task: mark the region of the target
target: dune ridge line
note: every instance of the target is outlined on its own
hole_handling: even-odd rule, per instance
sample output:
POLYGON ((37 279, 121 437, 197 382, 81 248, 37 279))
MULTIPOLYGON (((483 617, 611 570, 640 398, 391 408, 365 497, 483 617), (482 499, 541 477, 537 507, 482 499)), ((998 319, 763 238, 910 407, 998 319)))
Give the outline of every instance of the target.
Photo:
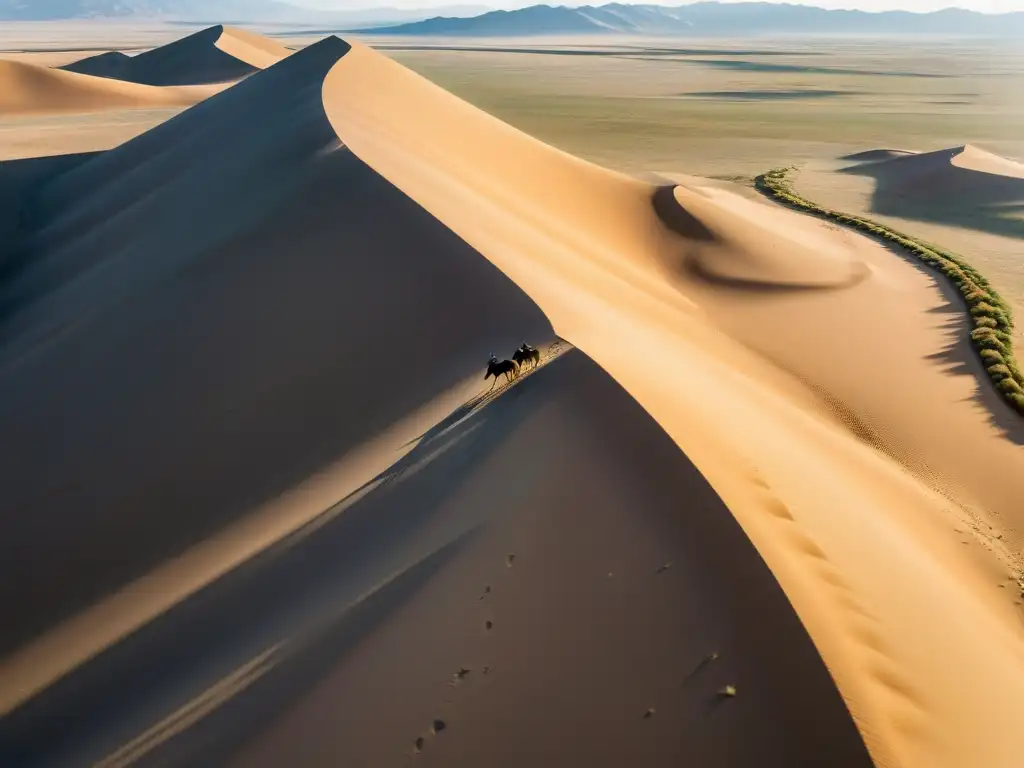
POLYGON ((791 175, 797 168, 789 167, 770 170, 755 179, 756 188, 788 207, 853 228, 898 246, 926 264, 936 269, 953 283, 963 298, 974 329, 970 334, 972 344, 996 389, 1019 415, 1024 416, 1024 376, 1015 357, 1013 346, 1013 325, 1012 310, 984 276, 959 255, 933 245, 928 245, 917 239, 865 218, 825 208, 799 196, 792 190, 791 175))

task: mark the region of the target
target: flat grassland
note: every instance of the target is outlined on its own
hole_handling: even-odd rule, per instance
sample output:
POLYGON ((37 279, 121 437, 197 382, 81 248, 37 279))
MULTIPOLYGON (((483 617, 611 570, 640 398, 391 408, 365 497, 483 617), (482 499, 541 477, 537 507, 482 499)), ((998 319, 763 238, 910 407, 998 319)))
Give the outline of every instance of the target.
MULTIPOLYGON (((895 146, 924 151, 971 143, 1003 156, 1024 157, 1024 53, 1010 45, 899 40, 823 39, 708 40, 596 38, 488 39, 395 38, 353 35, 463 98, 532 135, 582 157, 630 173, 658 171, 715 177, 752 177, 776 165, 831 159, 860 149, 895 146)), ((0 57, 58 66, 106 48, 133 52, 169 41, 191 30, 179 25, 68 24, 8 24, 0 34, 0 57)), ((101 124, 111 131, 109 143, 117 143, 180 110, 162 109, 141 113, 125 110, 82 118, 87 136, 80 136, 74 117, 5 119, 0 125, 0 149, 5 157, 34 154, 23 135, 41 128, 49 149, 80 152, 89 143, 103 142, 101 124), (74 148, 60 149, 62 139, 74 148)), ((276 28, 258 30, 294 48, 305 46, 327 33, 276 28)))
POLYGON ((838 40, 650 41, 601 40, 546 42, 365 39, 394 58, 451 91, 529 133, 570 152, 632 174, 654 170, 714 177, 748 177, 777 165, 829 159, 863 149, 892 146, 924 151, 972 143, 1003 156, 1024 157, 1024 53, 986 43, 838 40), (503 51, 467 50, 490 47, 503 51))

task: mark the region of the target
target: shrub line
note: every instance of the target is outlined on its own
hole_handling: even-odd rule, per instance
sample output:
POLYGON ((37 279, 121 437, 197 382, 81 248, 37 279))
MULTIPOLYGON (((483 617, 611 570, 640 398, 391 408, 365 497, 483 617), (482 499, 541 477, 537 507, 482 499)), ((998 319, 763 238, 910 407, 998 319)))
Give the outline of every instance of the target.
POLYGON ((897 245, 921 261, 937 270, 952 282, 964 299, 973 327, 970 338, 982 364, 996 389, 1020 415, 1024 415, 1024 378, 1013 353, 1013 322, 1011 309, 992 287, 986 278, 960 256, 936 246, 927 244, 868 219, 825 208, 802 198, 793 191, 790 178, 796 168, 792 166, 770 170, 754 179, 756 188, 788 207, 862 231, 875 238, 897 245))

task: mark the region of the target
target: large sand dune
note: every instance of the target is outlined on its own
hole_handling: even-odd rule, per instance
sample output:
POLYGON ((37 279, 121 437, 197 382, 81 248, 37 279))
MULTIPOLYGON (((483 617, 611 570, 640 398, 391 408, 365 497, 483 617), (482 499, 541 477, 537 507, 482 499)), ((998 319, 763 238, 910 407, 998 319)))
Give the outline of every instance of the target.
POLYGON ((841 169, 846 173, 872 177, 875 183, 871 204, 872 211, 886 215, 943 222, 978 230, 1019 237, 1024 236, 1024 220, 1021 216, 1021 209, 1024 204, 1024 164, 994 154, 970 145, 936 151, 898 156, 880 162, 859 162, 841 169))
POLYGON ((24 213, 11 229, 0 293, 0 478, 6 501, 0 563, 0 640, 0 764, 402 765, 414 754, 430 765, 537 764, 1013 768, 1019 758, 1018 714, 1024 706, 1024 631, 1010 576, 1021 548, 1022 430, 970 356, 960 310, 930 275, 871 242, 702 182, 664 188, 616 175, 534 141, 367 48, 328 38, 249 78, 119 148, 47 174, 17 192, 24 213), (523 337, 545 344, 557 334, 575 346, 511 388, 481 396, 486 353, 507 354, 523 337))
POLYGON ((115 51, 98 54, 67 65, 63 69, 74 72, 156 86, 196 85, 234 81, 275 64, 290 53, 287 48, 265 37, 236 28, 217 25, 201 31, 175 42, 132 56, 115 51))
POLYGON ((195 104, 220 89, 215 86, 155 87, 62 71, 27 63, 0 60, 0 116, 68 112, 87 112, 115 108, 125 108, 188 105, 195 104))
MULTIPOLYGON (((952 197, 967 191, 977 191, 985 185, 996 185, 1002 183, 1024 183, 1024 165, 970 145, 924 153, 890 153, 887 149, 850 156, 845 159, 871 163, 861 169, 889 185, 912 189, 918 195, 941 195, 952 197)), ((862 167, 855 164, 847 169, 852 172, 862 167)))

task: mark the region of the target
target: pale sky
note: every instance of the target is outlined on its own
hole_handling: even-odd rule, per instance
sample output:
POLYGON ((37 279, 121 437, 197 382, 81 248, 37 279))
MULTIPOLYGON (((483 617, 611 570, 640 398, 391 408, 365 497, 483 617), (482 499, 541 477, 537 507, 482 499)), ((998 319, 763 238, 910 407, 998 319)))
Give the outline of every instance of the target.
MULTIPOLYGON (((854 8, 871 11, 894 10, 904 10, 922 12, 937 10, 953 6, 988 13, 1002 13, 1014 11, 1024 11, 1024 0, 806 0, 800 4, 829 8, 854 8)), ((491 7, 520 7, 545 2, 550 5, 600 5, 612 0, 291 0, 294 4, 326 9, 347 10, 377 7, 425 8, 443 5, 483 5, 491 7)), ((683 0, 641 0, 646 4, 678 6, 687 3, 683 0)), ((725 2, 738 2, 743 0, 721 0, 725 2)), ((784 0, 765 0, 769 2, 781 2, 784 0)))

